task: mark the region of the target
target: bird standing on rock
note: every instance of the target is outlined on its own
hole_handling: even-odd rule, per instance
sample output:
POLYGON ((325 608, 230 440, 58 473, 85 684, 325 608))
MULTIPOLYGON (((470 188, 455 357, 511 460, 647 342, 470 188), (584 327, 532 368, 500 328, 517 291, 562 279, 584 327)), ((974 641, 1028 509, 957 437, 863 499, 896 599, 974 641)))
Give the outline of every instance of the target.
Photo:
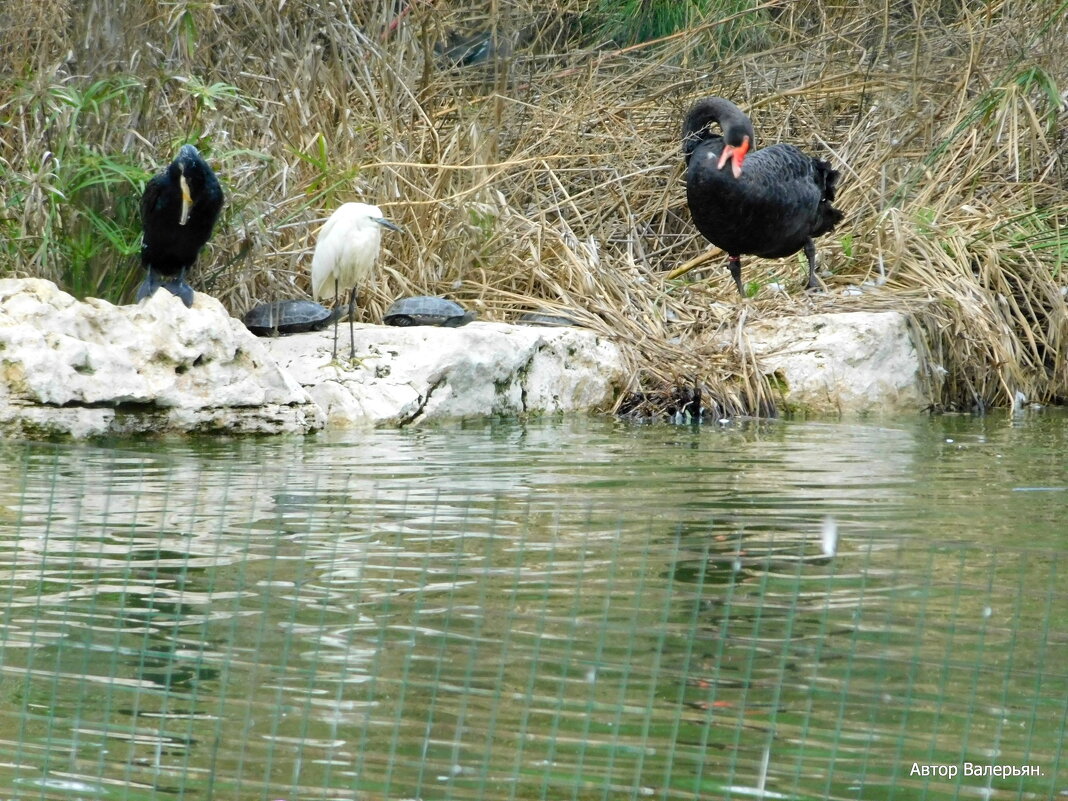
MULTIPOLYGON (((345 203, 334 212, 320 230, 312 260, 311 275, 313 298, 318 299, 333 285, 335 297, 335 307, 340 304, 341 291, 349 290, 350 359, 355 359, 354 334, 354 315, 358 284, 368 278, 379 254, 383 227, 400 232, 404 229, 384 218, 378 206, 361 203, 345 203)), ((333 358, 337 358, 338 321, 335 316, 333 358)))
POLYGON ((143 230, 141 261, 148 274, 135 295, 138 301, 148 298, 161 286, 180 298, 187 307, 192 306, 194 292, 186 281, 186 274, 210 236, 223 204, 224 197, 220 184, 211 168, 193 145, 187 144, 181 147, 177 156, 167 167, 148 182, 142 195, 140 208, 143 230))
POLYGON ((687 203, 696 227, 707 240, 728 253, 731 274, 740 294, 744 294, 741 278, 741 254, 749 254, 767 258, 786 257, 804 248, 809 267, 807 289, 818 289, 813 238, 831 231, 844 215, 830 204, 834 200, 838 175, 829 163, 806 155, 793 145, 782 143, 757 150, 752 123, 736 105, 723 97, 711 97, 698 101, 687 114, 682 130, 682 146, 686 164, 687 203), (708 127, 717 122, 723 135, 713 134, 708 127))

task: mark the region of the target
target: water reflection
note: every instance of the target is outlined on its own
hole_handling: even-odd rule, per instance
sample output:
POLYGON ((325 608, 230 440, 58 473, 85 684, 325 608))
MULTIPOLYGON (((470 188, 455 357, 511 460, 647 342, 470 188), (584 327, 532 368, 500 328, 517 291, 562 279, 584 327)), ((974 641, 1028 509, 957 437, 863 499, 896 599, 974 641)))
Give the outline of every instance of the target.
POLYGON ((1044 775, 992 782, 1013 796, 1045 797, 1065 784, 1057 775, 1066 715, 1064 598, 1059 588, 1067 426, 1062 416, 1024 419, 925 418, 892 425, 756 422, 719 428, 630 427, 609 421, 474 425, 296 439, 115 442, 108 446, 4 443, 0 500, 3 630, 0 658, 0 781, 14 798, 143 797, 159 791, 187 798, 601 797, 646 794, 667 798, 751 796, 762 783, 778 797, 907 797, 950 798, 991 782, 910 777, 912 763, 1040 765, 1044 775), (825 556, 820 530, 830 514, 840 529, 838 556, 825 556))

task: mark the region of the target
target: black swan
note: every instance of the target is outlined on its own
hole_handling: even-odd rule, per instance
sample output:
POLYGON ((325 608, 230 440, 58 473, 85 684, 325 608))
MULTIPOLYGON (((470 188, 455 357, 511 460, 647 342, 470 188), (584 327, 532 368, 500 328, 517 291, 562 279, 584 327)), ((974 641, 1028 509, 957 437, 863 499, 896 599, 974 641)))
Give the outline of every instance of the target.
POLYGON ((828 162, 807 156, 793 145, 780 143, 756 151, 752 123, 735 104, 721 97, 709 97, 695 103, 684 121, 682 146, 686 162, 687 201, 695 226, 707 240, 728 253, 730 271, 740 294, 744 294, 741 278, 741 254, 770 258, 786 257, 804 249, 809 265, 807 288, 816 289, 814 237, 827 233, 845 216, 832 206, 838 175, 828 162), (718 123, 723 135, 714 134, 707 129, 711 123, 718 123))
POLYGON ((223 203, 223 192, 215 174, 194 146, 185 144, 167 168, 148 181, 142 196, 140 208, 143 228, 142 263, 148 274, 136 293, 138 301, 150 296, 161 286, 180 298, 188 308, 193 304, 193 290, 185 281, 186 273, 195 261, 200 250, 209 239, 223 203))

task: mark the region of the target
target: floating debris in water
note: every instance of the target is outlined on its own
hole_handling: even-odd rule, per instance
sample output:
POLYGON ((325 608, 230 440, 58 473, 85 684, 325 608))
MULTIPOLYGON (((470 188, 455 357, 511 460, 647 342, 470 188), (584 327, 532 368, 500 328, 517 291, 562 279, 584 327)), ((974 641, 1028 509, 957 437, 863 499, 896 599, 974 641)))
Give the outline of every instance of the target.
POLYGON ((16 779, 14 783, 29 785, 50 790, 56 790, 65 792, 101 795, 105 792, 101 786, 73 779, 46 777, 35 777, 37 778, 16 779))
POLYGON ((830 516, 826 516, 822 521, 821 534, 821 548, 822 552, 825 557, 833 557, 836 555, 838 539, 837 523, 834 517, 830 516))
POLYGON ((766 744, 762 755, 757 784, 757 789, 758 797, 765 798, 766 782, 770 760, 770 744, 766 744))

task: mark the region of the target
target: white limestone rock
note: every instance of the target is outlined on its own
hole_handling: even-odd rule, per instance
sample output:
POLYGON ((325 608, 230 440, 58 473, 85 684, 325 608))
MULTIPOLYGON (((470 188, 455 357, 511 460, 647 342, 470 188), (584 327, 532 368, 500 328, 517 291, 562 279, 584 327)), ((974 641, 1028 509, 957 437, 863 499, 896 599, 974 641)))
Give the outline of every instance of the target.
POLYGON ((763 374, 775 374, 786 410, 816 413, 860 414, 874 413, 885 414, 920 411, 929 404, 920 381, 920 360, 911 338, 907 317, 899 312, 849 312, 762 320, 746 326, 743 339, 763 374))
MULTIPOLYGON (((586 329, 533 327, 477 322, 460 328, 356 326, 356 363, 348 362, 348 325, 342 325, 338 361, 331 361, 332 329, 269 340, 255 338, 214 299, 199 292, 191 310, 169 293, 159 292, 141 305, 118 307, 96 298, 81 302, 39 279, 0 280, 0 432, 18 436, 89 435, 165 431, 308 432, 327 426, 405 425, 440 419, 589 410, 608 406, 627 379, 625 360, 618 346, 586 329)), ((765 374, 775 374, 783 408, 816 413, 914 412, 928 405, 920 380, 919 360, 904 314, 887 312, 829 314, 764 320, 746 326, 739 341, 765 374)))
POLYGON ((337 362, 331 362, 332 329, 264 341, 275 360, 302 384, 325 411, 329 426, 407 425, 438 419, 545 412, 583 411, 608 405, 626 378, 622 354, 614 344, 585 329, 515 326, 498 323, 475 322, 459 328, 356 325, 356 363, 349 364, 349 333, 347 324, 341 324, 337 362))
POLYGON ((140 305, 117 306, 93 297, 81 303, 49 282, 38 279, 0 279, 0 430, 16 435, 71 435, 77 437, 118 433, 180 431, 305 432, 323 427, 323 414, 299 385, 272 362, 261 342, 230 316, 218 301, 200 292, 190 310, 168 292, 159 292, 140 305))

